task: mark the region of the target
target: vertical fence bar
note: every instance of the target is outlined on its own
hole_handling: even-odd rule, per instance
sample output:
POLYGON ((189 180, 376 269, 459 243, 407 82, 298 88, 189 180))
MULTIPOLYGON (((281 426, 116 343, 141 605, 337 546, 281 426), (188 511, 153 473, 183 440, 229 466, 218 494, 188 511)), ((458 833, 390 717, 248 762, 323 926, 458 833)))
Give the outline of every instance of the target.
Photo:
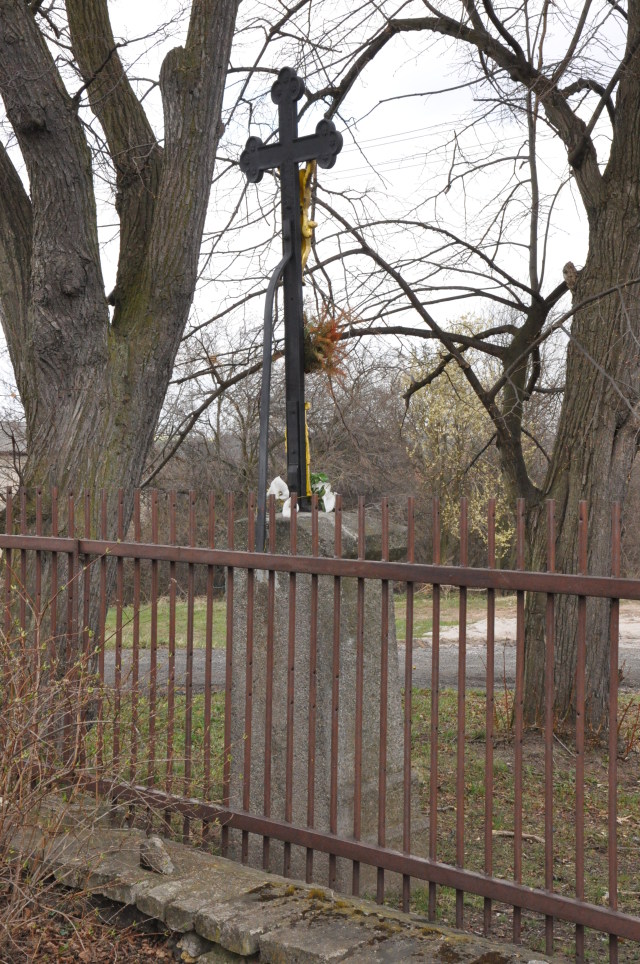
MULTIPOLYGON (((485 731, 485 803, 484 822, 485 826, 484 849, 484 871, 487 876, 491 876, 493 871, 493 739, 495 704, 494 697, 495 665, 495 590, 491 587, 487 591, 487 633, 485 731)), ((495 499, 490 499, 488 505, 487 544, 487 561, 489 569, 495 569, 496 564, 495 545, 495 499)), ((485 936, 489 935, 492 922, 492 900, 485 897, 483 909, 483 931, 485 936)))
MULTIPOLYGON (((7 682, 10 688, 9 699, 14 698, 15 676, 11 666, 12 636, 13 623, 12 604, 12 587, 14 579, 13 566, 13 552, 8 547, 5 551, 5 575, 4 636, 5 640, 4 651, 4 669, 7 673, 7 682)), ((8 535, 13 533, 13 497, 11 488, 7 486, 6 495, 5 530, 8 535)), ((52 639, 50 651, 51 674, 54 675, 55 656, 55 644, 52 639)), ((6 730, 2 734, 2 738, 6 740, 6 730)), ((55 739, 55 732, 52 738, 55 739)))
MULTIPOLYGON (((524 695, 524 615, 525 595, 523 591, 518 591, 516 598, 517 616, 516 633, 516 671, 514 705, 514 880, 520 884, 522 880, 522 802, 523 780, 523 717, 524 695)), ((516 566, 518 570, 524 570, 524 515, 525 507, 523 498, 517 500, 516 547, 516 566)), ((522 920, 521 908, 513 906, 513 941, 520 944, 522 920)))
MULTIPOLYGON (((24 654, 24 650, 26 637, 26 613, 28 592, 27 579, 27 554, 26 549, 20 549, 20 580, 21 588, 20 595, 19 612, 21 639, 21 649, 24 654)), ((22 485, 19 490, 20 512, 20 534, 27 535, 26 490, 22 485)))
MULTIPOLYGON (((82 724, 83 714, 81 703, 78 699, 79 688, 81 681, 81 664, 82 652, 80 622, 81 576, 79 546, 79 542, 75 541, 72 554, 72 574, 71 625, 72 653, 72 678, 74 683, 72 708, 73 730, 73 754, 76 761, 81 761, 81 739, 83 732, 82 724)), ((75 502, 71 496, 73 504, 72 521, 70 532, 75 540, 79 538, 78 526, 75 515, 75 502)))
MULTIPOLYGON (((331 725, 330 774, 330 833, 337 835, 338 811, 338 765, 339 743, 339 700, 340 654, 341 606, 341 578, 336 575, 333 582, 333 636, 332 659, 332 702, 331 725)), ((334 554, 337 559, 341 558, 342 552, 342 496, 336 495, 335 514, 334 554)), ((329 887, 335 887, 337 878, 337 859, 335 854, 329 853, 329 887)))
MULTIPOLYGON (((51 595, 50 606, 51 628, 50 632, 51 638, 51 652, 52 666, 57 665, 58 653, 58 559, 58 554, 54 552, 51 559, 51 595)), ((57 536, 59 532, 58 507, 58 492, 57 487, 53 487, 51 491, 51 528, 52 536, 57 536)))
MULTIPOLYGON (((83 607, 82 630, 82 645, 84 661, 84 668, 86 671, 89 654, 90 638, 90 628, 89 624, 90 614, 90 591, 91 569, 91 560, 88 554, 83 554, 83 607)), ((84 534, 86 539, 91 539, 91 492, 85 489, 84 498, 84 534)))
MULTIPOLYGON (((39 637, 42 614, 42 551, 36 551, 35 568, 35 618, 39 637)), ((41 536, 43 532, 42 493, 42 489, 39 485, 36 489, 36 535, 41 536)))
MULTIPOLYGON (((287 661, 287 695, 286 730, 285 796, 284 818, 287 823, 292 823, 293 793, 294 733, 295 684, 295 633, 296 611, 296 572, 291 572, 289 578, 288 644, 287 661)), ((294 492, 291 497, 290 540, 290 552, 294 557, 297 553, 297 496, 294 492)), ((285 841, 283 849, 283 876, 290 876, 291 864, 291 841, 285 841)))
MULTIPOLYGON (((608 749, 608 864, 609 906, 617 911, 618 903, 617 895, 618 885, 617 806, 617 764, 618 742, 619 628, 620 599, 612 599, 610 605, 610 639, 608 749)), ((620 576, 621 564, 621 514, 619 502, 612 505, 611 558, 611 574, 616 578, 620 576)), ((609 935, 609 964, 618 964, 618 939, 616 935, 609 935)))
MULTIPOLYGON (((403 750, 403 853, 411 854, 411 760, 413 652, 414 600, 414 583, 407 583, 406 590, 404 693, 403 750)), ((414 497, 409 497, 407 505, 407 561, 413 564, 415 556, 415 512, 414 497)), ((410 875, 404 874, 402 884, 402 910, 408 912, 410 908, 410 875)))
MULTIPOLYGON (((389 641, 389 580, 381 580, 381 640, 380 673, 379 737, 378 786, 378 846, 382 847, 386 846, 386 812, 388 701, 389 641)), ((388 500, 385 496, 382 501, 382 551, 381 555, 382 561, 389 561, 389 521, 388 500)), ((384 869, 379 866, 377 873, 376 901, 381 905, 384 900, 385 882, 384 869)))
MULTIPOLYGON (((434 861, 437 857, 437 824, 439 741, 439 665, 440 643, 440 585, 434 584, 432 588, 432 650, 431 673, 430 728, 430 765, 429 788, 429 857, 434 861)), ((440 529, 440 512, 439 499, 434 497, 432 507, 432 537, 433 565, 439 565, 441 560, 440 529)), ((435 921, 436 915, 437 884, 429 881, 429 892, 428 915, 430 921, 435 921)))
MULTIPOLYGON (((28 593, 27 576, 27 554, 26 549, 20 549, 20 584, 21 584, 19 609, 20 617, 20 652, 21 670, 19 675, 20 685, 20 699, 24 698, 29 685, 30 672, 27 645, 27 618, 26 614, 28 593)), ((20 508, 20 535, 27 535, 26 489, 22 485, 19 492, 20 508)), ((71 666, 67 660, 67 669, 71 666)))
MULTIPOLYGON (((553 782, 554 768, 553 753, 554 703, 554 661, 555 639, 555 595, 549 592, 546 599, 545 636, 545 709, 544 732, 545 759, 545 888, 549 891, 553 890, 554 831, 553 826, 554 805, 553 782)), ((555 545, 556 541, 555 520, 555 501, 547 500, 547 571, 555 572, 555 545)), ((548 914, 545 918, 545 945, 547 954, 552 954, 554 945, 554 917, 548 914)))
MULTIPOLYGON (((459 587, 459 645, 458 668, 457 721, 456 801, 456 866, 464 867, 465 851, 464 830, 464 791, 466 723, 465 707, 466 693, 466 632, 467 610, 467 587, 459 587)), ((461 500, 460 529, 460 566, 466 566, 468 562, 468 504, 466 497, 461 500)), ((456 927, 462 928, 464 921, 464 890, 456 890, 456 927)))
MULTIPOLYGON (((193 709, 193 678, 195 595, 195 567, 194 563, 189 563, 187 578, 187 630, 185 680, 185 730, 184 775, 183 790, 185 797, 189 797, 191 793, 192 763, 193 709)), ((189 493, 189 545, 194 548, 196 544, 196 493, 192 489, 189 493)), ((190 834, 190 818, 186 814, 183 821, 183 842, 188 842, 190 834)))
MULTIPOLYGON (((149 743, 148 766, 148 782, 150 786, 154 785, 156 777, 156 726, 157 704, 157 660, 158 638, 158 602, 159 582, 158 561, 154 558, 151 563, 151 600, 150 623, 150 664, 149 687, 149 743)), ((151 493, 151 539, 153 544, 157 544, 159 536, 158 503, 158 491, 154 488, 151 493)), ((149 822, 152 815, 149 811, 149 822)))
MULTIPOLYGON (((234 596, 234 570, 230 565, 227 569, 226 600, 226 652, 225 685, 224 736, 223 765, 223 806, 229 806, 230 800, 231 744, 233 661, 233 618, 234 596)), ((234 547, 234 534, 235 518, 233 493, 229 493, 227 499, 227 546, 231 551, 234 547)), ((226 856, 228 851, 229 835, 228 825, 222 826, 221 839, 222 856, 226 856)))
MULTIPOLYGON (((124 574, 124 559, 118 556, 116 564, 116 628, 115 651, 115 672, 114 677, 115 687, 113 733, 113 757, 114 771, 118 768, 120 749, 120 724, 122 673, 123 614, 124 574)), ((117 522, 117 541, 124 541, 124 495, 123 490, 119 488, 118 493, 117 522)))
MULTIPOLYGON (((39 549, 35 555, 35 592, 34 596, 35 612, 36 637, 38 646, 41 642, 42 598, 42 553, 39 549)), ((39 485, 36 489, 36 535, 41 536, 43 532, 42 497, 42 490, 39 485)))
MULTIPOLYGON (((81 679, 78 689, 78 702, 80 709, 80 765, 85 768, 86 762, 85 745, 88 709, 85 696, 86 688, 82 686, 89 669, 90 630, 89 625, 90 589, 90 558, 88 554, 83 554, 81 570, 79 558, 78 579, 82 570, 82 623, 81 634, 82 642, 81 679)), ((91 539, 91 493, 85 489, 84 496, 84 534, 87 539, 91 539)), ((78 588, 78 595, 81 591, 79 583, 78 588)))
MULTIPOLYGON (((175 720, 175 686, 176 664, 176 614, 177 592, 177 568, 176 563, 173 559, 169 565, 169 641, 167 691, 167 724, 166 747, 166 771, 165 784, 167 793, 171 793, 173 785, 175 720)), ((171 490, 168 495, 169 505, 169 543, 174 546, 177 542, 177 494, 175 490, 171 490)), ((170 811, 166 811, 166 818, 167 833, 171 827, 170 811)), ((183 760, 186 760, 186 738, 183 753, 183 760)))
MULTIPOLYGON (((254 569, 247 569, 246 645, 245 672, 245 708, 244 731, 243 760, 243 809, 249 812, 251 801, 251 775, 252 741, 254 638, 254 569)), ((255 493, 250 493, 248 503, 248 551, 255 552, 255 493)), ((242 830, 241 859, 244 864, 248 861, 249 841, 249 831, 242 830)))
MULTIPOLYGON (((98 668, 99 682, 97 704, 96 760, 97 778, 101 777, 104 764, 104 706, 105 672, 106 626, 107 602, 107 554, 103 553, 100 558, 99 583, 99 613, 98 668)), ((102 488, 100 499, 100 537, 104 542, 107 538, 107 494, 102 488)), ((56 511, 53 511, 54 499, 52 495, 52 532, 57 529, 57 498, 55 499, 56 511)), ((52 560, 52 584, 55 576, 57 582, 56 564, 52 560)))
MULTIPOLYGON (((75 569, 74 565, 75 555, 73 550, 67 554, 67 575, 66 596, 67 602, 66 625, 66 652, 65 669, 68 675, 68 681, 75 676, 71 669, 74 656, 74 619, 75 585, 75 569)), ((69 690, 67 686, 67 704, 65 712, 64 731, 65 760, 70 764, 73 751, 71 730, 73 715, 69 690)), ((70 492, 68 500, 67 532, 70 539, 75 538, 74 495, 70 492)))
MULTIPOLYGON (((310 583, 310 638, 309 661, 309 710, 307 780, 307 826, 313 829, 315 818, 315 776, 317 688, 317 647, 318 625, 318 575, 312 573, 310 583)), ((312 554, 317 557, 319 552, 318 503, 317 493, 312 494, 311 516, 312 530, 312 554)), ((312 848, 307 848, 306 859, 305 878, 308 883, 312 882, 314 853, 312 848)))
MULTIPOLYGON (((361 835, 362 805, 362 753, 363 749, 362 738, 364 662, 364 605, 365 583, 364 578, 358 578, 357 583, 356 646, 355 689, 354 774, 354 794, 353 831, 354 839, 359 840, 361 835)), ((358 558, 362 560, 365 556, 365 514, 364 497, 360 496, 358 500, 358 558)), ((360 865, 358 861, 353 861, 352 870, 352 893, 357 896, 360 890, 360 865)))
MULTIPOLYGON (((82 558, 82 650, 85 664, 89 654, 90 634, 89 620, 90 608, 90 588, 91 560, 89 555, 85 553, 82 558)), ((85 489, 84 494, 84 538, 91 539, 91 515, 92 493, 85 489)))
MULTIPOLYGON (((264 789, 263 806, 265 816, 269 817, 271 813, 271 773, 272 751, 273 713, 274 652, 275 590, 275 573, 272 569, 268 571, 267 606, 266 671, 265 692, 265 737, 264 768, 264 789)), ((276 517, 275 496, 271 495, 268 498, 268 508, 269 524, 268 531, 269 551, 272 555, 276 550, 276 517)), ((263 868, 269 871, 270 863, 270 838, 266 835, 263 839, 263 868)))
MULTIPOLYGON (((35 554, 34 620, 34 641, 35 671, 34 688, 36 692, 40 689, 41 682, 46 680, 47 673, 46 654, 43 650, 42 629, 42 552, 38 549, 35 554)), ((42 491, 39 485, 36 489, 36 536, 42 536, 42 491)), ((39 742, 40 723, 37 717, 33 724, 34 739, 37 746, 39 742)), ((31 788, 35 789, 37 782, 37 772, 34 767, 31 771, 31 788)))
MULTIPOLYGON (((58 666, 60 643, 58 637, 58 591, 59 587, 58 572, 58 554, 53 552, 51 562, 51 601, 50 605, 51 615, 51 648, 50 646, 52 671, 56 675, 58 666)), ((59 520, 58 491, 56 486, 51 489, 51 531, 53 536, 57 536, 59 532, 59 520)), ((58 741, 60 734, 54 733, 54 740, 58 741)), ((104 672, 102 678, 104 682, 104 672)))
MULTIPOLYGON (((62 634, 58 634, 58 598, 60 589, 59 584, 59 563, 58 552, 52 553, 51 570, 51 652, 53 672, 57 675, 59 663, 62 653, 62 634)), ((59 534, 59 504, 57 487, 53 487, 51 491, 51 534, 56 538, 59 534)), ((57 731, 57 723, 53 723, 56 728, 54 739, 59 745, 63 734, 57 731)), ((104 686, 104 659, 102 665, 102 686, 104 686)))
MULTIPOLYGON (((137 776, 138 745, 139 709, 140 609, 141 576, 140 559, 135 558, 133 565, 133 606, 132 629, 132 705, 131 756, 130 779, 135 784, 137 776)), ((134 541, 139 544, 142 540, 141 523, 140 489, 136 488, 134 492, 134 541)))
MULTIPOLYGON (((586 659, 586 596, 580 595, 578 599, 578 617, 576 675, 576 786, 575 790, 576 848, 576 898, 584 900, 584 814, 585 792, 585 681, 586 659)), ((578 557, 578 569, 580 574, 587 574, 587 503, 581 499, 579 506, 578 557)), ((576 925, 576 962, 584 962, 584 925, 576 925)))
MULTIPOLYGON (((4 609, 2 657, 0 669, 0 692, 6 695, 7 700, 12 701, 14 696, 14 675, 11 664, 11 637, 12 623, 11 600, 12 570, 12 551, 8 547, 4 552, 5 565, 4 576, 4 609)), ((10 535, 12 531, 12 495, 11 488, 7 487, 5 491, 5 532, 10 535)), ((8 730, 2 715, 0 715, 0 739, 5 746, 8 738, 8 730)), ((50 663, 53 667, 53 661, 50 657, 50 663)), ((52 668, 49 673, 53 676, 52 668)))
MULTIPOLYGON (((211 801, 211 729, 212 707, 212 660, 213 638, 213 616, 214 566, 208 564, 207 569, 206 596, 205 656, 204 704, 203 739, 203 794, 205 802, 211 801)), ((208 548, 215 549, 215 495, 210 491, 208 503, 208 548)), ((205 819, 203 823, 203 844, 207 843, 211 823, 205 819)))
MULTIPOLYGON (((12 595, 13 559, 13 555, 11 547, 5 550, 5 587, 4 628, 5 640, 9 640, 12 634, 12 610, 11 599, 12 595)), ((7 534, 12 534, 13 526, 13 497, 11 488, 7 486, 6 493, 5 530, 7 534)), ((54 644, 52 640, 52 664, 55 657, 54 644)))

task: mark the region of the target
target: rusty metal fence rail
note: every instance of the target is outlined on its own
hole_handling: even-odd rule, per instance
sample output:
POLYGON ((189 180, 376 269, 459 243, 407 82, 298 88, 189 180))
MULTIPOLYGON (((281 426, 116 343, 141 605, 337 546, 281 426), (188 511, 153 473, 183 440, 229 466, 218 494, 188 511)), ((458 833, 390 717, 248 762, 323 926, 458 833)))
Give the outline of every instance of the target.
POLYGON ((298 555, 298 521, 293 511, 287 552, 276 551, 275 505, 271 500, 268 552, 255 553, 254 500, 249 501, 248 520, 239 531, 232 497, 225 506, 226 536, 220 541, 212 497, 202 522, 194 493, 189 494, 184 543, 178 546, 177 495, 152 492, 143 513, 139 491, 134 493, 132 526, 125 532, 125 497, 119 494, 113 537, 108 537, 108 497, 59 500, 54 491, 45 504, 40 490, 31 501, 7 494, 5 533, 0 535, 4 559, 4 634, 28 640, 36 625, 51 652, 95 678, 95 699, 88 714, 64 716, 64 741, 76 745, 80 731, 88 785, 126 806, 128 819, 231 853, 233 833, 239 834, 238 859, 252 859, 251 841, 259 840, 260 862, 271 871, 291 873, 292 848, 303 848, 306 879, 319 879, 318 855, 326 855, 326 884, 340 885, 337 861, 351 862, 350 888, 388 901, 396 892, 402 907, 552 951, 570 947, 576 959, 637 960, 640 953, 639 888, 621 884, 640 872, 639 701, 634 693, 619 693, 619 601, 640 599, 640 581, 620 577, 620 511, 612 510, 611 576, 587 576, 587 506, 580 504, 579 574, 555 573, 554 505, 549 503, 547 572, 529 572, 524 569, 524 506, 517 505, 516 570, 496 569, 494 502, 487 507, 487 566, 469 567, 466 503, 461 508, 459 565, 441 564, 438 503, 433 505, 431 564, 414 562, 414 502, 407 504, 407 561, 389 560, 389 516, 386 501, 380 509, 380 559, 365 558, 365 504, 359 505, 355 558, 343 557, 341 504, 336 505, 333 554, 320 555, 316 499, 310 521, 311 551, 298 555), (609 600, 609 684, 608 739, 597 745, 585 730, 586 605, 589 597, 609 600), (557 598, 577 597, 576 722, 570 737, 554 732, 554 635, 557 598), (387 733, 393 647, 389 631, 395 598, 403 612, 396 619, 405 640, 401 667, 401 837, 393 848, 387 842, 388 756, 387 733), (524 728, 525 593, 546 595, 544 716, 537 731, 524 728), (363 773, 362 725, 369 711, 363 692, 365 601, 373 583, 380 586, 379 671, 377 773, 363 773), (283 773, 274 770, 274 625, 284 597, 287 620, 283 773), (353 827, 346 833, 339 819, 340 713, 347 700, 355 707, 353 827), (474 612, 484 606, 486 678, 482 692, 466 693, 468 605, 474 591, 474 612), (508 593, 515 616, 515 685, 501 679, 495 631, 501 593, 508 593), (341 686, 342 590, 349 580, 355 585, 355 671, 353 689, 341 686), (328 700, 328 824, 322 827, 316 798, 319 700, 328 700), (305 818, 294 820, 293 757, 301 711, 305 720, 306 783, 305 818), (457 685, 448 690, 440 682, 443 627, 456 609, 457 685), (331 624, 330 686, 319 692, 318 635, 322 620, 331 624), (363 833, 361 789, 373 777, 377 784, 376 834, 363 833), (296 674, 303 578, 309 581, 309 607, 303 619, 309 653, 305 677, 296 674), (430 648, 430 683, 414 689, 413 670, 417 648, 430 648), (254 701, 258 667, 266 695, 258 728, 254 701), (242 666, 234 633, 239 604, 243 612, 242 666), (283 786, 284 814, 275 816, 272 804, 277 782, 283 786), (241 746, 232 744, 233 712, 243 717, 241 746), (250 786, 257 754, 263 767, 264 786, 250 786), (215 573, 226 573, 225 596, 215 597, 215 573), (318 601, 324 585, 330 586, 331 617, 318 601), (430 629, 416 631, 418 601, 423 625, 427 605, 430 629), (360 873, 373 867, 372 886, 360 873), (239 758, 241 788, 233 787, 239 758), (258 583, 266 604, 257 610, 258 583), (618 759, 622 739, 627 759, 618 759), (207 545, 195 545, 204 531, 207 545))

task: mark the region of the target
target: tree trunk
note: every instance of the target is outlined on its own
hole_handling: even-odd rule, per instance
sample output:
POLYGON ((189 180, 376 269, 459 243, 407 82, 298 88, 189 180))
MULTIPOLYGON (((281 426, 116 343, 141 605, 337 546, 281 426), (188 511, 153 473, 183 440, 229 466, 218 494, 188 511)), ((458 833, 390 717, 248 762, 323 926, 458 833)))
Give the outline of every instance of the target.
MULTIPOLYGON (((107 535, 117 537, 117 488, 125 489, 124 529, 131 519, 134 488, 139 484, 194 295, 200 249, 221 125, 222 102, 238 0, 192 0, 185 45, 169 51, 160 70, 160 86, 164 116, 164 144, 161 148, 126 75, 110 25, 107 0, 66 0, 72 56, 85 84, 74 98, 69 95, 33 9, 27 4, 0 0, 0 92, 30 180, 27 194, 8 153, 0 146, 0 315, 25 412, 28 455, 24 475, 32 521, 35 487, 42 486, 46 529, 50 488, 56 486, 61 494, 109 491, 107 535), (107 297, 101 271, 91 153, 77 107, 84 90, 98 122, 115 172, 121 243, 115 291, 107 297)), ((78 498, 77 531, 84 531, 82 498, 78 498)), ((95 499, 90 532, 98 534, 97 503, 95 499)), ((90 620, 96 629, 97 595, 90 620)))
MULTIPOLYGON (((66 0, 73 53, 93 110, 102 127, 117 179, 116 207, 122 228, 116 290, 107 298, 102 277, 92 177, 92 159, 76 104, 65 88, 44 37, 28 5, 0 0, 0 91, 23 157, 29 180, 30 197, 25 192, 7 154, 0 149, 0 185, 7 187, 0 202, 0 313, 26 414, 28 455, 24 478, 25 486, 59 487, 60 492, 125 488, 125 526, 131 517, 133 488, 139 483, 195 291, 200 248, 218 140, 223 92, 238 3, 192 0, 186 44, 169 52, 161 68, 160 83, 164 113, 164 148, 160 146, 127 78, 110 27, 107 0, 66 0)), ((109 533, 115 535, 115 504, 109 504, 109 533)))
MULTIPOLYGON (((588 509, 588 574, 605 575, 611 574, 611 514, 613 502, 624 502, 631 468, 637 449, 638 422, 636 405, 640 396, 640 319, 637 302, 640 286, 632 285, 610 294, 577 313, 573 321, 567 361, 566 389, 552 462, 543 495, 556 501, 556 570, 567 573, 579 573, 579 500, 586 500, 588 509)), ((637 182, 629 192, 611 194, 592 225, 589 255, 573 296, 576 303, 640 275, 640 228, 637 182)), ((586 726, 594 732, 601 732, 607 725, 609 671, 609 601, 588 600, 586 652, 586 726)), ((577 625, 577 598, 558 596, 556 600, 555 647, 555 718, 570 724, 575 720, 575 688, 577 625)), ((525 682, 525 712, 529 723, 540 723, 544 710, 544 645, 545 599, 535 595, 528 600, 525 682)), ((546 514, 540 501, 529 505, 528 517, 532 568, 547 569, 546 514)))

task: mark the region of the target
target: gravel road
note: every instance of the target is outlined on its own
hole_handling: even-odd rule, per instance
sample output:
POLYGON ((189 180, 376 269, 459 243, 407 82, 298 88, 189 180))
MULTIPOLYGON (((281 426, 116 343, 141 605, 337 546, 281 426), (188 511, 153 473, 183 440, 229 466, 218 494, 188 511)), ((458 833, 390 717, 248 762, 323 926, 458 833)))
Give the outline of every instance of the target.
MULTIPOLYGON (((622 687, 640 691, 640 612, 621 616, 620 629, 620 661, 623 671, 622 687)), ((514 686, 515 668, 515 644, 516 618, 497 618, 495 626, 495 686, 514 686)), ((484 688, 486 679, 486 622, 482 620, 467 627, 467 667, 466 682, 467 688, 484 688)), ((442 686, 455 688, 457 684, 458 630, 454 627, 441 631, 440 656, 440 678, 442 686)), ((413 656, 413 682, 415 687, 423 688, 429 686, 431 681, 431 640, 429 636, 415 641, 413 656)), ((214 691, 223 688, 225 676, 225 654, 223 650, 213 650, 212 655, 212 678, 214 691)), ((194 652, 193 667, 194 693, 204 692, 205 666, 205 651, 197 648, 194 652)), ((159 689, 166 685, 168 666, 168 650, 158 650, 158 665, 157 676, 159 689)), ((140 652, 140 685, 143 692, 148 686, 150 659, 150 652, 146 649, 140 652)), ((184 688, 186 656, 185 649, 178 649, 176 656, 176 687, 184 688)), ((109 650, 105 655, 105 673, 107 685, 112 685, 114 679, 115 653, 109 650)), ((123 679, 130 675, 131 653, 126 650, 123 654, 123 679)), ((399 644, 398 651, 401 678, 404 674, 405 647, 399 644)))

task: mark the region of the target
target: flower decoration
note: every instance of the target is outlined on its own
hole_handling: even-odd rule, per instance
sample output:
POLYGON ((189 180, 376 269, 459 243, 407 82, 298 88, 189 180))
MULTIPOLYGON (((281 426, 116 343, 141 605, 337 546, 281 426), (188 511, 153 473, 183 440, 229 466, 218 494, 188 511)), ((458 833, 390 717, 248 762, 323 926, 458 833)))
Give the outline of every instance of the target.
POLYGON ((319 505, 322 511, 327 512, 332 512, 335 507, 336 497, 325 473, 311 473, 311 486, 312 492, 317 494, 319 505))
POLYGON ((320 371, 329 377, 343 378, 345 373, 341 366, 346 356, 346 343, 341 339, 348 320, 344 312, 336 316, 330 313, 329 309, 325 306, 318 317, 308 317, 305 313, 304 322, 303 344, 304 358, 304 373, 309 374, 320 371))
MULTIPOLYGON (((336 497, 325 473, 311 473, 310 479, 312 493, 318 494, 318 502, 320 510, 326 512, 331 512, 335 509, 336 497)), ((281 477, 277 476, 271 483, 267 491, 267 496, 273 495, 278 503, 281 503, 282 517, 288 520, 291 516, 291 500, 288 487, 281 477)), ((300 511, 297 504, 295 510, 300 511)))
MULTIPOLYGON (((282 507, 282 515, 283 519, 290 519, 291 515, 291 498, 288 498, 284 503, 282 507)), ((296 502, 296 512, 300 511, 299 510, 299 506, 296 502)))
POLYGON ((289 490, 287 485, 281 477, 277 476, 271 483, 267 491, 267 496, 275 496, 276 501, 281 501, 283 502, 289 499, 289 490))
MULTIPOLYGON (((277 503, 281 504, 282 515, 285 520, 291 518, 291 500, 288 486, 280 476, 276 476, 271 483, 267 491, 267 496, 274 496, 277 503)), ((296 506, 298 512, 300 507, 296 506)))

